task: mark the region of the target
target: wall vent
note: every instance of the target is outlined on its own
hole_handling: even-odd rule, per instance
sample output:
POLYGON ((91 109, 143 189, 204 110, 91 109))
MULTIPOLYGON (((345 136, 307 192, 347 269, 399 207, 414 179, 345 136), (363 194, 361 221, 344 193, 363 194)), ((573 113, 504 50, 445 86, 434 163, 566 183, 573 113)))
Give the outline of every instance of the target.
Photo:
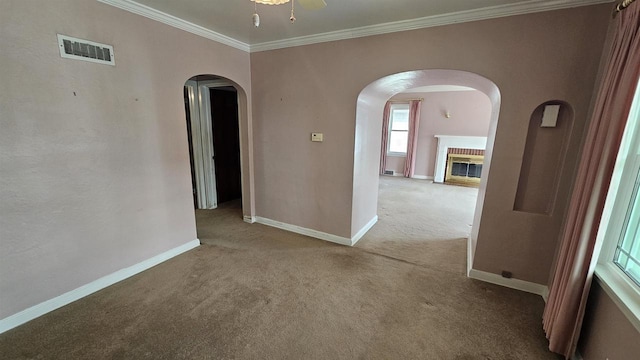
POLYGON ((86 61, 115 66, 115 61, 113 47, 109 45, 102 44, 86 40, 75 38, 69 36, 57 34, 61 57, 86 61))
POLYGON ((395 171, 393 170, 384 170, 384 175, 389 175, 393 176, 395 175, 395 171))

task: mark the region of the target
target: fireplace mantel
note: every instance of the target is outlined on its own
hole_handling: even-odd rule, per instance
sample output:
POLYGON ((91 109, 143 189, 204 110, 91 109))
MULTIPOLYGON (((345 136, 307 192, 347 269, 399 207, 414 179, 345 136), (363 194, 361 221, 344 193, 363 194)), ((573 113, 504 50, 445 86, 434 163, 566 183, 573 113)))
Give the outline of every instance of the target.
POLYGON ((434 176, 434 182, 443 183, 445 178, 445 169, 447 161, 448 148, 479 149, 485 150, 488 137, 463 136, 435 135, 438 144, 437 147, 434 176))

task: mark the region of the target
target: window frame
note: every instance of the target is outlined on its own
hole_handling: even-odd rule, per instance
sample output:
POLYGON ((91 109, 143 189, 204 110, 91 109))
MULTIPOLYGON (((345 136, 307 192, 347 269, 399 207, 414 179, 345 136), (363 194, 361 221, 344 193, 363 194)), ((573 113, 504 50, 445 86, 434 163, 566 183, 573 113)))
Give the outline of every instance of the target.
POLYGON ((640 176, 640 118, 640 83, 638 84, 630 113, 630 117, 622 140, 608 192, 597 238, 597 242, 602 244, 595 271, 598 282, 638 331, 640 331, 640 286, 614 262, 615 252, 625 226, 625 219, 631 203, 637 177, 640 176))
MULTIPOLYGON (((393 126, 393 120, 394 110, 410 110, 410 106, 409 103, 395 103, 390 105, 389 112, 388 136, 387 143, 387 156, 406 157, 407 155, 408 145, 404 152, 394 152, 390 150, 391 146, 391 140, 393 131, 400 132, 404 132, 404 130, 392 130, 393 126)), ((407 138, 408 139, 409 130, 406 130, 407 138)))

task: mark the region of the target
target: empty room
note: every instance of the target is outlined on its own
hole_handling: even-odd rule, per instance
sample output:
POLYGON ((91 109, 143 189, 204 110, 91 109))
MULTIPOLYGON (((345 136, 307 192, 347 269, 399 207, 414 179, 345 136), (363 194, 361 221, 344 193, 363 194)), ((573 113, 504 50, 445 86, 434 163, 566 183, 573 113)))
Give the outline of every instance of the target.
POLYGON ((0 359, 540 359, 632 360, 640 354, 640 125, 640 4, 632 0, 396 0, 0 0, 0 359))

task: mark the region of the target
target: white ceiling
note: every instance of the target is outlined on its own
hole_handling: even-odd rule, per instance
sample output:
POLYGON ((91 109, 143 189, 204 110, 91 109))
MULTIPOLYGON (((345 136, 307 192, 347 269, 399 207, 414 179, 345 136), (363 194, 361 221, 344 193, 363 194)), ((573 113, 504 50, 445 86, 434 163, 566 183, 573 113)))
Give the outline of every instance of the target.
MULTIPOLYGON (((182 20, 230 38, 253 50, 255 45, 334 32, 341 32, 343 38, 369 35, 373 33, 371 27, 381 29, 377 33, 396 31, 451 23, 540 11, 579 6, 612 1, 613 0, 325 0, 328 6, 321 10, 309 11, 296 4, 296 21, 293 25, 289 20, 291 4, 270 6, 258 4, 257 9, 261 19, 260 27, 256 28, 252 23, 252 15, 254 11, 254 3, 249 0, 98 0, 162 21, 159 17, 168 18, 166 22, 178 27, 175 23, 182 20), (348 28, 353 35, 344 34, 348 28), (380 27, 380 23, 388 25, 380 27)), ((323 41, 305 41, 309 43, 323 41)))
POLYGON ((429 86, 425 86, 409 89, 404 91, 403 93, 418 93, 439 92, 465 91, 472 91, 477 90, 471 87, 452 85, 431 85, 429 86))

